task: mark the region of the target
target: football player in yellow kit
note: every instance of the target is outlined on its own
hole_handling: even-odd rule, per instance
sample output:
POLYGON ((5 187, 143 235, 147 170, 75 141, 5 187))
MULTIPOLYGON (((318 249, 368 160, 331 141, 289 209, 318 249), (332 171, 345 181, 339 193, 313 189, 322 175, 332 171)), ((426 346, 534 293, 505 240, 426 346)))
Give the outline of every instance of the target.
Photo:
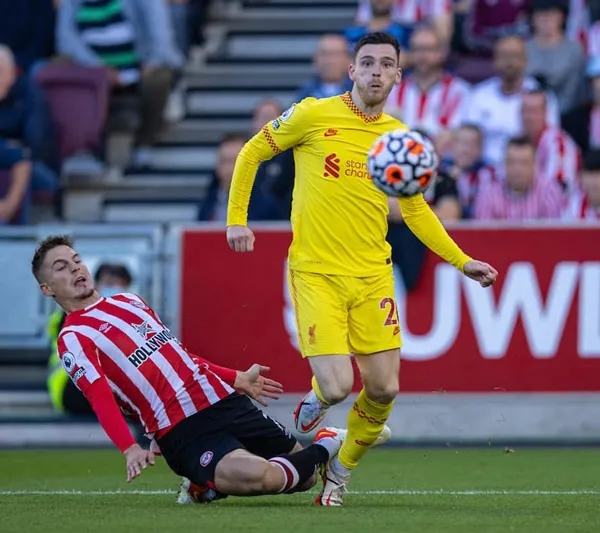
MULTIPOLYGON (((314 429, 323 419, 329 407, 344 400, 353 388, 353 370, 349 355, 353 353, 362 377, 363 388, 356 398, 348 416, 347 431, 341 450, 322 472, 323 488, 315 502, 320 505, 340 506, 352 470, 367 450, 380 439, 398 392, 401 338, 394 294, 394 283, 390 247, 386 241, 388 198, 372 184, 366 167, 367 153, 380 134, 397 129, 407 129, 406 125, 381 111, 393 85, 400 83, 399 46, 394 37, 384 33, 372 33, 357 43, 349 73, 354 85, 351 92, 324 99, 306 98, 268 124, 246 144, 237 158, 228 204, 227 239, 231 248, 238 252, 253 252, 254 235, 247 225, 247 211, 254 178, 259 164, 285 149, 294 148, 295 180, 291 221, 294 238, 289 251, 288 281, 295 309, 301 353, 309 361, 313 374, 312 389, 298 405, 295 415, 296 429, 305 433, 314 429)), ((495 282, 497 273, 491 266, 468 257, 449 236, 421 195, 398 200, 405 223, 429 248, 484 287, 495 282)))

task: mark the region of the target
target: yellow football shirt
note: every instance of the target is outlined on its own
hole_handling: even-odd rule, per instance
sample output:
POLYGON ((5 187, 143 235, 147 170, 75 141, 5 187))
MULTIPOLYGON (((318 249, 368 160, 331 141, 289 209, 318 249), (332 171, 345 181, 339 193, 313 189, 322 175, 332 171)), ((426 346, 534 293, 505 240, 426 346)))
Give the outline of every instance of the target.
MULTIPOLYGON (((246 225, 248 206, 252 187, 259 164, 280 152, 293 147, 295 163, 295 179, 291 219, 293 239, 289 252, 289 265, 293 270, 361 277, 376 275, 390 268, 392 251, 386 240, 388 207, 387 197, 372 184, 367 168, 367 152, 378 137, 388 131, 407 128, 403 123, 384 113, 374 116, 364 115, 353 102, 349 92, 339 96, 321 99, 307 98, 290 108, 277 119, 264 126, 244 147, 237 158, 229 198, 227 225, 246 225)), ((449 237, 421 195, 399 201, 406 223, 428 246, 459 268, 469 259, 449 237)))

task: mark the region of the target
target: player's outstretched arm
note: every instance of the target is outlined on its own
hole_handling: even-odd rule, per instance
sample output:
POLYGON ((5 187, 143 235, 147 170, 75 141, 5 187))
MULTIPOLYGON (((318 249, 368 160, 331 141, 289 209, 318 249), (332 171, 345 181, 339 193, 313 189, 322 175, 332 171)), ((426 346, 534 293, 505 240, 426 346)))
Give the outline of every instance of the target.
POLYGON ((266 405, 266 398, 277 400, 283 392, 283 387, 280 383, 264 376, 271 368, 258 364, 253 364, 248 370, 244 371, 235 370, 217 365, 207 360, 196 355, 192 355, 192 359, 199 365, 203 365, 218 376, 230 386, 254 399, 262 405, 266 405))
POLYGON ((262 375, 268 372, 271 368, 258 364, 254 364, 245 372, 238 371, 235 383, 235 388, 243 392, 248 396, 255 400, 263 406, 267 405, 266 398, 277 400, 283 392, 283 387, 281 383, 265 377, 262 375))
POLYGON ((307 98, 299 104, 294 105, 276 119, 264 125, 262 129, 246 144, 237 157, 229 195, 227 218, 227 238, 229 246, 237 252, 251 252, 254 248, 254 234, 247 228, 249 203, 254 180, 260 163, 269 159, 276 155, 301 143, 312 127, 314 111, 314 105, 317 100, 313 98, 307 98))
POLYGON ((95 413, 100 424, 111 441, 119 448, 126 458, 127 483, 140 475, 143 470, 149 465, 154 466, 154 454, 147 450, 142 449, 135 441, 123 416, 115 400, 106 378, 102 377, 91 384, 84 394, 95 413))
POLYGON ((448 234, 439 219, 431 209, 421 194, 413 197, 399 199, 400 208, 405 222, 414 234, 430 249, 449 263, 461 270, 466 276, 479 282, 484 288, 495 282, 498 272, 488 264, 474 260, 463 252, 448 234))

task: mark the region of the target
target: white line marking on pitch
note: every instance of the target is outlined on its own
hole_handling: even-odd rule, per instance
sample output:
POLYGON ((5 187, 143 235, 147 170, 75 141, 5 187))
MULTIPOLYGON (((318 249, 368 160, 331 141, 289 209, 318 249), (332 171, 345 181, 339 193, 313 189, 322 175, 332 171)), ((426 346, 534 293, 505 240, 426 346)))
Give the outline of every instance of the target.
MULTIPOLYGON (((600 491, 596 490, 368 490, 366 491, 349 491, 349 494, 360 495, 381 495, 404 496, 502 496, 506 495, 531 496, 569 496, 600 495, 600 491)), ((69 490, 0 490, 0 496, 50 496, 54 495, 69 496, 103 496, 126 495, 172 495, 178 492, 173 490, 93 490, 87 491, 69 490)))

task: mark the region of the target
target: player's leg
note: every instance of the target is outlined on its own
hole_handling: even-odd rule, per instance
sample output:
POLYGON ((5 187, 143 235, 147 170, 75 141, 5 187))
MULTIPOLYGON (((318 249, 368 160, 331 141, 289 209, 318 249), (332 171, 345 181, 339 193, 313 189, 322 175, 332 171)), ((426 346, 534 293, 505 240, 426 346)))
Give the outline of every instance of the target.
POLYGON ((308 489, 314 485, 316 467, 326 462, 337 453, 341 445, 341 440, 335 432, 321 435, 319 440, 305 449, 299 448, 293 435, 281 425, 257 408, 246 396, 234 394, 226 399, 183 421, 162 438, 158 444, 165 459, 174 472, 186 478, 178 499, 178 503, 210 502, 228 495, 246 495, 273 494, 308 489))
POLYGON ((312 431, 323 419, 329 407, 344 400, 351 391, 354 377, 352 366, 348 354, 348 302, 342 277, 288 270, 288 283, 296 317, 299 345, 303 357, 308 358, 313 374, 311 391, 301 400, 294 414, 295 424, 298 431, 304 433, 312 431))
MULTIPOLYGON (((300 444, 286 427, 257 407, 246 396, 241 396, 235 400, 238 405, 235 417, 228 426, 227 431, 241 443, 248 452, 268 460, 273 458, 290 454, 291 455, 301 452, 303 448, 300 444)), ((317 479, 316 472, 304 482, 299 484, 294 488, 293 492, 308 490, 313 487, 317 479)))
POLYGON ((249 496, 297 492, 300 487, 311 488, 316 480, 315 475, 317 468, 325 464, 338 453, 341 442, 335 431, 329 431, 321 430, 322 435, 311 445, 294 453, 285 454, 268 460, 241 449, 231 452, 216 464, 214 483, 217 491, 224 494, 242 496, 249 496))
POLYGON ((347 433, 344 443, 337 457, 328 465, 324 488, 316 502, 325 505, 341 505, 344 492, 351 473, 368 449, 381 439, 399 387, 400 348, 401 342, 399 325, 395 302, 393 276, 386 276, 357 280, 357 302, 349 311, 349 341, 359 368, 364 386, 356 398, 348 416, 347 433))

